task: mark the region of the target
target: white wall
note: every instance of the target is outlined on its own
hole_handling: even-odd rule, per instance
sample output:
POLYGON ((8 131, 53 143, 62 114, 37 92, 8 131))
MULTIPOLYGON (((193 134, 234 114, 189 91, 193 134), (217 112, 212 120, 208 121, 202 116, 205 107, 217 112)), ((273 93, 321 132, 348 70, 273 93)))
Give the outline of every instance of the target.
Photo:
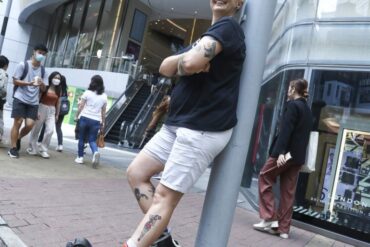
POLYGON ((67 82, 68 86, 73 86, 83 88, 88 88, 92 76, 99 75, 103 77, 105 87, 105 91, 108 95, 112 97, 117 98, 125 91, 129 77, 128 74, 116 73, 112 72, 89 70, 76 69, 64 68, 46 68, 46 70, 49 74, 54 71, 58 71, 59 72, 66 77, 67 82))

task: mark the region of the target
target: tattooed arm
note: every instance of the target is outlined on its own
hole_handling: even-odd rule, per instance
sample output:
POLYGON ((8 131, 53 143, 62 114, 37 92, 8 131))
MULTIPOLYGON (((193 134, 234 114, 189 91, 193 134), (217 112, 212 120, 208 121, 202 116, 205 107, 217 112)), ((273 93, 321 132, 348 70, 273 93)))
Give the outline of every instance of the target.
POLYGON ((190 75, 202 72, 208 72, 210 65, 210 61, 218 54, 222 51, 222 47, 220 43, 213 38, 209 36, 204 36, 199 42, 194 45, 192 49, 182 54, 178 55, 171 56, 165 59, 162 63, 160 67, 160 73, 165 76, 171 77, 177 74, 178 76, 190 75))

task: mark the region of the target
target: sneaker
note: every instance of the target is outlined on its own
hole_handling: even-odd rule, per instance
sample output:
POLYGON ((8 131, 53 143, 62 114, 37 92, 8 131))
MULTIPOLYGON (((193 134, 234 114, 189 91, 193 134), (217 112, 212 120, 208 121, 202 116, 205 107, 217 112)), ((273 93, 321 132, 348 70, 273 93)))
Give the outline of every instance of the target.
POLYGON ((63 150, 63 145, 58 145, 56 148, 57 153, 58 152, 62 152, 63 150))
POLYGON ((155 242, 154 243, 151 247, 181 247, 177 241, 173 239, 170 233, 166 232, 162 234, 159 239, 155 242))
POLYGON ((19 154, 17 148, 12 148, 8 151, 8 155, 12 158, 19 158, 19 154))
POLYGON ((32 156, 37 155, 37 152, 31 148, 30 147, 26 149, 26 152, 30 155, 34 155, 32 156))
POLYGON ((18 139, 16 143, 16 148, 18 152, 21 148, 21 139, 18 139))
POLYGON ((99 164, 100 158, 100 153, 98 152, 94 152, 92 162, 93 169, 94 168, 96 169, 99 164))
POLYGON ((40 151, 39 153, 41 157, 45 158, 46 159, 50 158, 50 155, 45 151, 40 151))
POLYGON ((77 157, 75 160, 76 163, 79 164, 83 164, 84 163, 83 158, 84 157, 77 157))
POLYGON ((262 221, 253 225, 253 228, 257 230, 264 231, 266 231, 266 227, 268 229, 273 228, 277 228, 278 226, 278 221, 270 221, 262 220, 262 221))

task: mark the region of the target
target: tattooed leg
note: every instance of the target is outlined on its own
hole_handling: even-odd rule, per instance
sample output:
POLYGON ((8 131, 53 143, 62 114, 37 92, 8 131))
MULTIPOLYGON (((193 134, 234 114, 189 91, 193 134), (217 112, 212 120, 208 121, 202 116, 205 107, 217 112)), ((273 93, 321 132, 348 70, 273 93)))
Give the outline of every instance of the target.
POLYGON ((141 193, 139 189, 137 188, 135 188, 134 191, 135 196, 138 202, 140 202, 141 198, 145 198, 147 200, 150 198, 146 195, 141 193))
POLYGON ((148 232, 153 228, 157 221, 161 220, 162 218, 161 216, 157 215, 151 215, 149 216, 149 220, 146 224, 145 222, 144 229, 143 228, 142 232, 139 238, 138 237, 138 241, 139 241, 144 237, 147 232, 148 232))

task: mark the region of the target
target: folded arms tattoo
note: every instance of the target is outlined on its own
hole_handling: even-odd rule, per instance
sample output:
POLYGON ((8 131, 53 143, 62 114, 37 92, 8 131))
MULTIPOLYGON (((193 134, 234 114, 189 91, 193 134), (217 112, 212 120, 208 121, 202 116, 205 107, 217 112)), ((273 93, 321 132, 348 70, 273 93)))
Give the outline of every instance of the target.
POLYGON ((138 202, 139 200, 140 202, 141 198, 144 198, 148 200, 149 199, 147 195, 141 193, 139 189, 137 188, 135 188, 134 191, 135 196, 138 202))

